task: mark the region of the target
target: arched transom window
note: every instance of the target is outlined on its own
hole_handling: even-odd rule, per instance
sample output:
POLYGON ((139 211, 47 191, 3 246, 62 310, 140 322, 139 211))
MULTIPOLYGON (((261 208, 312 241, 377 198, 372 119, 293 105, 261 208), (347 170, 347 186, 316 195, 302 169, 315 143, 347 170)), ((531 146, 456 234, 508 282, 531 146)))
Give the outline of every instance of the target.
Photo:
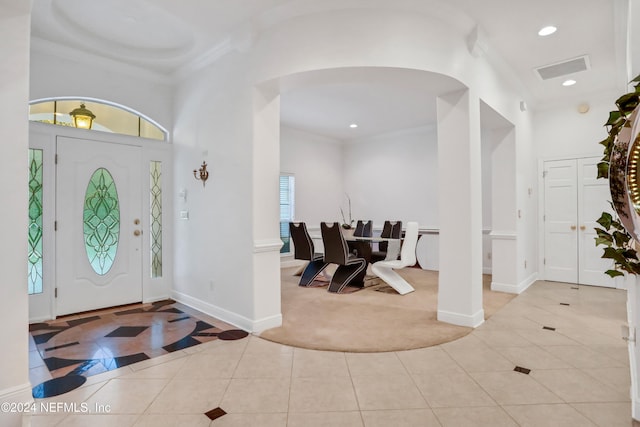
POLYGON ((74 126, 88 128, 99 131, 122 134, 166 141, 168 132, 160 125, 148 117, 132 109, 110 102, 91 98, 65 97, 33 100, 29 104, 29 120, 63 126, 74 126), (81 120, 81 115, 87 115, 87 120, 81 120))

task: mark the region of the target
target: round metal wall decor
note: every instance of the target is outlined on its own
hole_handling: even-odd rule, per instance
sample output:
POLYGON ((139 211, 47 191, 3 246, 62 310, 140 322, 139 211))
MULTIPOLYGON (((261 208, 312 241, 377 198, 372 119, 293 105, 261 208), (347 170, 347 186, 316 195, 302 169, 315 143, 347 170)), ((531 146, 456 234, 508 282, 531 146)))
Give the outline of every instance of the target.
POLYGON ((609 183, 613 206, 623 226, 636 240, 640 241, 640 129, 638 117, 638 107, 631 114, 626 125, 622 128, 615 141, 610 158, 609 173, 609 183))

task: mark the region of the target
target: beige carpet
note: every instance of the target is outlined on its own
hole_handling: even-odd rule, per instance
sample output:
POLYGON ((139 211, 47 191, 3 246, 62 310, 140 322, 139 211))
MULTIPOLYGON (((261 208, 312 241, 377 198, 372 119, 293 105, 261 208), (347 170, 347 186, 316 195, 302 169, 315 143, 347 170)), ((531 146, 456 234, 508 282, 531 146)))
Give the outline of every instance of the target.
MULTIPOLYGON (((283 344, 310 349, 355 352, 379 352, 404 350, 431 346, 451 341, 468 334, 472 329, 436 321, 438 278, 438 272, 422 270, 418 268, 407 268, 400 271, 401 275, 415 287, 415 292, 402 296, 394 292, 383 282, 378 279, 368 280, 365 289, 350 294, 335 294, 327 292, 327 287, 302 288, 297 285, 299 277, 294 275, 296 268, 282 269, 282 302, 283 326, 263 331, 260 337, 283 344)), ((483 294, 485 318, 490 316, 512 299, 515 295, 490 291, 490 276, 484 276, 484 290, 483 294)))

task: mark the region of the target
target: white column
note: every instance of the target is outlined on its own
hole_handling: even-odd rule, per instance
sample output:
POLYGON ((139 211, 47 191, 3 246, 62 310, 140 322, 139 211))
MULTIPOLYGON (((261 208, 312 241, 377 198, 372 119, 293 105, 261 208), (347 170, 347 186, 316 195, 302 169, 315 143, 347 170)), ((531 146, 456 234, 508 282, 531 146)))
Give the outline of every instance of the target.
POLYGON ((280 105, 280 97, 278 91, 267 88, 255 88, 254 93, 253 154, 253 204, 252 208, 253 232, 253 332, 259 332, 282 324, 281 304, 280 255, 279 251, 282 245, 279 235, 279 195, 280 153, 279 149, 280 105))
POLYGON ((493 132, 491 142, 493 146, 492 155, 492 230, 491 234, 492 242, 492 278, 491 289, 504 292, 519 293, 518 282, 517 259, 516 202, 516 186, 515 129, 512 127, 504 129, 500 129, 493 132))
POLYGON ((480 118, 479 99, 467 90, 442 95, 437 99, 438 139, 438 159, 440 245, 439 264, 438 320, 464 326, 476 327, 484 322, 484 314, 482 303, 482 207, 480 118))
MULTIPOLYGON (((3 207, 0 225, 0 269, 2 276, 0 283, 0 340, 2 347, 0 354, 0 402, 28 402, 31 398, 31 387, 28 376, 28 331, 27 261, 28 163, 28 126, 29 70, 30 2, 10 0, 3 5, 0 17, 0 37, 3 41, 1 49, 4 64, 0 68, 0 92, 2 101, 0 107, 0 193, 3 207)), ((0 411, 0 426, 22 425, 22 414, 0 411)))

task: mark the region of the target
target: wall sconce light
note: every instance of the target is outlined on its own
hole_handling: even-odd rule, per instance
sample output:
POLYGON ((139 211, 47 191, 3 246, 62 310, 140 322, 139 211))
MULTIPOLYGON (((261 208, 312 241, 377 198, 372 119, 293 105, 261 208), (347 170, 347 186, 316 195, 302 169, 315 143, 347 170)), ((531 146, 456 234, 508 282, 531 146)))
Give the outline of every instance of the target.
POLYGON ((76 128, 91 129, 93 121, 96 117, 91 111, 85 108, 85 104, 81 103, 80 107, 75 109, 69 113, 73 120, 73 123, 76 128))
POLYGON ((197 170, 193 170, 194 177, 198 180, 201 180, 203 184, 203 188, 209 176, 209 172, 207 170, 207 165, 205 161, 203 161, 202 166, 197 170))

